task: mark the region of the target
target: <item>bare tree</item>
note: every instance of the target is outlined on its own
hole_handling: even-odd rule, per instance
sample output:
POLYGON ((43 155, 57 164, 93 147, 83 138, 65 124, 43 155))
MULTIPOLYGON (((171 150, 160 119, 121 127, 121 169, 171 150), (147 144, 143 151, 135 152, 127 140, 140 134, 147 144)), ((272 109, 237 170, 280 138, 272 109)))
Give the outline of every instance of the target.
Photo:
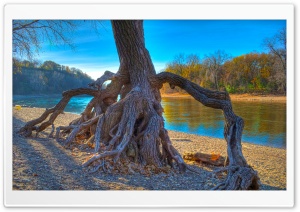
POLYGON ((185 65, 186 67, 185 62, 186 58, 184 54, 179 54, 174 57, 174 61, 172 63, 168 64, 168 67, 172 69, 175 73, 179 75, 183 75, 184 73, 185 65))
POLYGON ((13 20, 13 52, 18 55, 25 56, 29 59, 32 59, 33 56, 38 53, 41 48, 43 43, 46 41, 53 45, 65 44, 73 48, 74 46, 72 42, 72 34, 77 26, 77 22, 69 20, 13 20))
POLYGON ((286 73, 286 28, 283 28, 279 30, 277 34, 270 38, 266 38, 263 43, 263 44, 270 52, 271 53, 277 56, 280 61, 281 62, 283 71, 286 73))
POLYGON ((99 33, 98 30, 100 24, 102 27, 102 22, 99 20, 94 21, 90 20, 89 21, 79 20, 13 20, 13 51, 15 55, 25 56, 31 60, 35 54, 38 54, 42 47, 42 44, 47 43, 54 46, 65 45, 73 49, 76 47, 73 42, 73 38, 77 29, 85 22, 89 23, 91 28, 97 33, 99 33))
POLYGON ((228 54, 223 51, 222 51, 219 50, 214 53, 209 55, 206 55, 203 63, 207 70, 207 72, 206 72, 208 77, 212 78, 212 80, 215 86, 215 89, 219 91, 219 80, 222 68, 222 66, 230 57, 228 54))
POLYGON ((50 135, 54 134, 55 128, 53 123, 56 118, 64 109, 71 97, 77 95, 86 94, 94 96, 79 118, 71 122, 69 126, 57 126, 55 138, 67 146, 75 143, 76 138, 80 139, 84 133, 87 144, 93 142, 95 154, 82 165, 89 168, 93 171, 101 170, 110 172, 116 169, 125 169, 129 172, 143 172, 146 166, 160 170, 165 170, 168 166, 183 172, 187 170, 196 171, 185 163, 181 156, 172 144, 164 125, 163 112, 160 93, 163 83, 169 83, 172 89, 177 86, 185 90, 198 101, 208 107, 222 110, 225 118, 224 134, 228 149, 229 166, 218 171, 228 171, 226 180, 214 188, 231 190, 242 189, 258 189, 259 179, 256 172, 247 163, 242 153, 241 138, 244 124, 243 119, 234 114, 228 93, 208 90, 175 74, 164 72, 156 74, 150 55, 145 45, 143 25, 143 21, 138 20, 112 21, 113 31, 121 66, 116 74, 107 71, 91 85, 94 89, 86 89, 82 88, 64 92, 62 100, 54 107, 45 111, 42 116, 27 123, 19 132, 25 136, 31 136, 33 131, 37 134, 52 125, 53 130, 50 135), (102 90, 102 85, 107 79, 112 81, 102 90))
POLYGON ((286 61, 287 57, 286 48, 286 28, 283 28, 279 30, 277 34, 270 38, 266 38, 263 42, 263 44, 276 59, 274 60, 274 64, 272 70, 273 73, 271 77, 270 76, 270 81, 272 81, 279 85, 279 86, 278 90, 285 93, 286 91, 286 61))

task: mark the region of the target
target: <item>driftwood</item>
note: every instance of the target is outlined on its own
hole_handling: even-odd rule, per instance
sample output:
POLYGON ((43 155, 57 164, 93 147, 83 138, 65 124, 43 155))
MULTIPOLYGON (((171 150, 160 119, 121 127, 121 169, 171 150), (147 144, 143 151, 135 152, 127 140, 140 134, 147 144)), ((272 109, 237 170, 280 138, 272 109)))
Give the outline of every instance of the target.
POLYGON ((224 166, 228 165, 228 161, 227 158, 222 156, 218 154, 208 154, 197 152, 195 153, 185 153, 183 156, 184 159, 186 160, 195 161, 199 162, 200 161, 204 163, 216 166, 224 166))

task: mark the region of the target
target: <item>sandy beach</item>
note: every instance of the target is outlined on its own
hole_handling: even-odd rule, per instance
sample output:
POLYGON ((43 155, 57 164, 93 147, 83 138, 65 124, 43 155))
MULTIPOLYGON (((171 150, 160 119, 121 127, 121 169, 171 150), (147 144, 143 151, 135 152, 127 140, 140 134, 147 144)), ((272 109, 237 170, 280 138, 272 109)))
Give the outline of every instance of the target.
MULTIPOLYGON (((268 95, 242 94, 230 94, 230 97, 232 101, 253 101, 272 102, 286 102, 286 96, 280 95, 274 95, 268 94, 268 95)), ((189 95, 190 94, 178 93, 162 93, 161 96, 164 97, 171 97, 178 98, 182 97, 187 98, 194 98, 189 95)))
MULTIPOLYGON (((13 109, 13 189, 16 190, 209 190, 221 181, 222 177, 212 176, 212 171, 218 167, 193 161, 185 161, 201 174, 188 171, 182 174, 178 173, 160 173, 151 175, 133 174, 129 175, 115 174, 109 174, 100 172, 90 173, 80 165, 92 154, 93 149, 77 148, 66 149, 54 139, 48 138, 51 128, 39 134, 39 137, 33 136, 29 138, 20 137, 17 132, 26 122, 40 116, 46 110, 42 108, 23 108, 19 110, 13 109)), ((261 190, 282 190, 286 189, 286 149, 281 149, 251 144, 243 142, 243 153, 248 163, 257 171, 261 181, 261 190)), ((178 132, 169 131, 169 135, 175 148, 183 155, 185 153, 200 152, 210 154, 214 152, 226 157, 226 140, 178 132)), ((55 122, 55 126, 66 125, 79 115, 68 113, 64 113, 59 116, 55 122)))

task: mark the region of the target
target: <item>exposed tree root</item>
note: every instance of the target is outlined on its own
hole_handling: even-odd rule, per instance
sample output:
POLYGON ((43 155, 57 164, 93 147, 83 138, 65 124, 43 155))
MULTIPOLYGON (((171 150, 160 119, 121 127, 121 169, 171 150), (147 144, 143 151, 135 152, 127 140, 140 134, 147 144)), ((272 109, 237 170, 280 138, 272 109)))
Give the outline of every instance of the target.
POLYGON ((230 98, 227 92, 223 92, 211 91, 203 88, 196 84, 189 81, 184 78, 174 74, 166 72, 162 72, 155 77, 151 79, 153 86, 161 86, 162 83, 168 82, 173 89, 176 85, 177 86, 185 90, 198 101, 202 103, 203 105, 217 109, 222 109, 225 119, 224 136, 227 143, 227 152, 229 163, 229 167, 227 177, 225 181, 216 187, 216 189, 231 190, 241 189, 244 190, 255 189, 259 189, 260 181, 256 171, 253 170, 247 163, 242 153, 242 147, 241 142, 242 134, 244 123, 242 118, 234 114, 231 103, 230 98))
POLYGON ((26 125, 19 130, 19 134, 26 137, 31 136, 33 131, 35 131, 38 137, 38 133, 44 130, 51 125, 52 126, 52 130, 49 137, 52 137, 55 129, 54 122, 57 117, 63 112, 66 106, 72 97, 80 95, 89 95, 94 97, 88 104, 83 112, 79 118, 74 120, 67 126, 62 126, 58 127, 56 134, 56 138, 59 138, 60 134, 60 130, 64 130, 61 133, 63 135, 67 135, 71 133, 71 131, 75 129, 78 133, 73 133, 71 138, 66 142, 68 143, 72 141, 78 134, 90 133, 90 136, 94 134, 95 126, 93 126, 97 121, 95 117, 103 113, 109 106, 115 102, 121 86, 119 82, 112 83, 110 88, 105 89, 101 89, 103 82, 110 79, 116 75, 111 72, 107 72, 100 78, 89 86, 98 88, 96 91, 95 89, 83 88, 75 89, 63 92, 62 98, 56 106, 52 108, 48 109, 38 118, 28 122, 26 125), (83 133, 82 128, 86 129, 83 133), (90 130, 85 128, 90 127, 90 130), (49 117, 48 121, 46 119, 49 117), (86 127, 84 126, 89 125, 86 127))
MULTIPOLYGON (((98 90, 88 89, 77 89, 64 92, 62 100, 54 107, 45 111, 40 117, 27 123, 19 132, 26 137, 32 135, 32 131, 36 131, 37 135, 49 126, 53 126, 49 136, 53 136, 55 127, 53 123, 57 116, 62 113, 69 100, 76 95, 87 94, 94 97, 87 106, 79 118, 73 121, 67 126, 60 126, 56 128, 56 140, 68 146, 79 141, 80 145, 86 145, 94 148, 95 154, 88 159, 82 164, 92 173, 100 170, 104 172, 133 173, 137 172, 147 174, 177 170, 181 172, 188 170, 201 174, 186 164, 181 156, 171 143, 168 133, 164 126, 164 121, 162 117, 162 109, 160 105, 160 96, 154 92, 146 93, 145 89, 138 86, 132 87, 127 78, 122 78, 122 75, 106 72, 103 76, 90 85, 98 90), (102 89, 103 83, 108 79, 113 80, 106 88, 102 89), (117 102, 117 96, 121 93, 121 99, 117 102), (45 121, 49 115, 49 120, 45 121)), ((227 142, 227 153, 229 161, 229 166, 219 171, 227 171, 227 178, 220 184, 213 189, 236 190, 259 189, 259 179, 256 173, 247 163, 242 153, 241 138, 244 124, 242 119, 233 113, 229 96, 227 92, 218 92, 207 90, 179 76, 165 72, 149 78, 151 86, 155 88, 161 88, 163 83, 168 82, 173 87, 178 86, 184 89, 198 101, 206 106, 222 110, 225 118, 224 136, 227 142)))
POLYGON ((82 88, 78 88, 80 89, 75 89, 67 91, 63 93, 63 97, 60 101, 55 107, 48 109, 38 118, 34 120, 30 121, 23 127, 19 130, 19 134, 20 134, 26 137, 31 136, 32 132, 32 131, 36 131, 37 134, 45 129, 49 126, 52 125, 55 120, 59 114, 61 114, 68 103, 73 96, 86 94, 89 95, 95 96, 99 93, 95 90, 82 88), (52 114, 49 118, 49 120, 45 121, 47 119, 50 114, 52 114), (36 125, 41 124, 38 126, 36 125))
MULTIPOLYGON (((250 166, 246 167, 247 166, 229 166, 222 170, 223 171, 227 171, 227 178, 222 182, 214 187, 213 190, 258 190, 259 188, 259 179, 257 176, 257 172, 253 170, 250 166)), ((221 170, 216 171, 221 173, 221 170)))
POLYGON ((164 128, 164 122, 162 116, 161 98, 159 90, 166 81, 173 88, 177 86, 185 90, 198 101, 208 107, 222 110, 225 118, 224 136, 227 143, 227 153, 229 161, 229 168, 226 180, 215 188, 218 189, 257 189, 259 180, 256 173, 247 163, 242 153, 241 139, 244 124, 242 119, 234 114, 228 93, 207 90, 177 75, 165 72, 156 74, 150 55, 145 46, 143 24, 142 20, 113 20, 112 25, 114 37, 120 61, 120 65, 117 75, 108 71, 90 86, 97 89, 77 89, 64 92, 62 100, 54 107, 45 111, 40 117, 27 123, 19 132, 25 136, 31 136, 34 130, 37 134, 52 125, 51 137, 54 133, 54 121, 58 115, 62 113, 70 98, 76 95, 86 94, 94 97, 79 118, 73 121, 67 126, 59 126, 56 131, 56 139, 67 145, 72 145, 79 141, 80 145, 87 143, 94 146, 95 154, 83 164, 93 172, 100 170, 107 172, 131 173, 138 172, 148 174, 166 170, 178 170, 182 172, 188 170, 195 171, 185 164, 181 156, 171 143, 168 133, 164 128), (104 88, 103 83, 108 80, 112 81, 104 88), (119 95, 121 100, 117 101, 119 95))
POLYGON ((144 165, 154 165, 154 167, 160 168, 169 165, 173 165, 171 161, 174 160, 177 164, 180 171, 185 171, 187 166, 180 155, 172 145, 166 130, 163 127, 163 119, 155 110, 152 104, 147 98, 143 98, 142 91, 138 88, 134 88, 126 97, 110 107, 106 112, 103 117, 99 119, 95 136, 95 150, 96 154, 93 156, 82 165, 86 167, 95 163, 93 166, 97 169, 104 167, 105 163, 113 161, 114 165, 121 160, 130 160, 133 164, 137 162, 144 165), (104 165, 99 166, 98 163, 102 164, 104 163, 104 165), (107 162, 103 162, 104 158, 107 162))
MULTIPOLYGON (((97 122, 102 115, 98 116, 96 116, 89 120, 80 124, 76 125, 71 125, 67 127, 62 127, 62 126, 57 128, 56 137, 57 141, 59 138, 61 128, 63 130, 69 129, 67 130, 72 130, 68 137, 64 142, 64 145, 68 145, 76 138, 74 137, 78 136, 80 132, 82 136, 83 133, 89 132, 89 128, 97 122)), ((85 140, 85 137, 84 138, 85 140)))

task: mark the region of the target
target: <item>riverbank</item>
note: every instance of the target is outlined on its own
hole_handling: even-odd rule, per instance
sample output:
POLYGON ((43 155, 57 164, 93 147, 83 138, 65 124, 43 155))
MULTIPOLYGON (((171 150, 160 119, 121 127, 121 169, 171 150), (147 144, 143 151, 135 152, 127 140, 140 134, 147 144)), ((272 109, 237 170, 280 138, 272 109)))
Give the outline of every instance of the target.
MULTIPOLYGON (((20 110, 13 109, 13 189, 16 190, 208 190, 221 181, 218 177, 212 177, 211 173, 216 167, 197 162, 185 161, 196 170, 200 172, 201 175, 188 171, 182 174, 174 173, 163 173, 147 176, 139 174, 126 175, 116 174, 89 173, 80 165, 92 154, 93 150, 87 149, 82 150, 77 148, 67 149, 53 139, 47 137, 51 130, 51 128, 40 134, 38 138, 34 137, 26 138, 20 137, 17 132, 26 122, 40 116, 46 110, 41 108, 23 108, 20 110)), ((256 145, 247 143, 243 143, 243 153, 248 163, 257 171, 262 183, 261 190, 279 190, 286 189, 286 150, 282 149, 256 145)), ((175 148, 178 150, 181 155, 188 152, 218 153, 222 156, 226 156, 226 144, 224 140, 209 137, 193 135, 174 131, 169 131, 169 135, 175 148)), ((64 125, 68 125, 70 121, 78 117, 78 115, 69 113, 64 113, 59 116, 55 122, 55 126, 64 125)))
MULTIPOLYGON (((280 95, 274 95, 268 94, 268 95, 242 94, 230 94, 230 97, 232 101, 254 101, 273 102, 279 102, 286 103, 286 96, 280 95)), ((177 93, 173 93, 165 94, 167 93, 162 93, 161 96, 163 97, 182 98, 192 98, 189 94, 177 93)))

